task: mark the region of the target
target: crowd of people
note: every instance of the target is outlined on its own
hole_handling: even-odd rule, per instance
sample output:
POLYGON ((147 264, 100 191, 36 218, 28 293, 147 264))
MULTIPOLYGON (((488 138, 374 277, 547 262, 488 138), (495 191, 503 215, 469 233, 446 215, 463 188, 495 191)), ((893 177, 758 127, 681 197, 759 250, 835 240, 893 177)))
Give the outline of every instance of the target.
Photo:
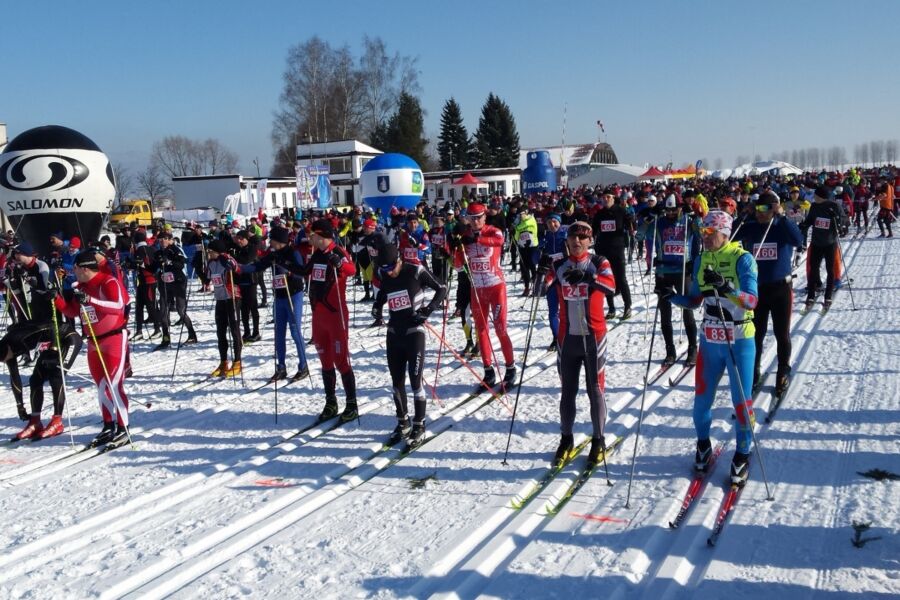
POLYGON ((721 375, 728 369, 737 422, 732 477, 737 485, 747 480, 753 420, 752 396, 760 383, 760 357, 770 315, 777 346, 776 392, 786 391, 790 376, 790 322, 793 309, 793 273, 801 252, 808 252, 807 311, 821 292, 826 311, 841 280, 841 237, 867 235, 872 207, 881 237, 891 237, 898 210, 894 195, 900 172, 893 168, 783 176, 768 174, 725 180, 705 178, 574 189, 523 197, 441 201, 382 216, 357 207, 308 215, 257 215, 245 221, 226 215, 212 221, 130 229, 93 241, 53 234, 50 256, 38 257, 32 245, 7 234, 0 242, 7 329, 0 343, 20 419, 27 422, 15 439, 52 437, 64 431, 65 375, 86 340, 89 370, 97 388, 104 425, 94 444, 110 443, 128 435, 128 397, 125 384, 132 371, 129 338, 158 339, 157 351, 190 347, 200 341, 191 319, 191 300, 212 293, 219 360, 210 377, 241 376, 243 347, 264 339, 259 310, 272 302, 275 364, 270 382, 311 376, 302 323, 306 300, 312 313, 311 339, 319 359, 325 401, 318 419, 358 419, 357 389, 350 351, 349 285, 359 285, 365 293, 357 302, 371 304, 372 327, 385 327, 385 351, 398 421, 389 443, 421 444, 425 435, 424 353, 430 320, 459 321, 467 343, 458 353, 463 361, 479 358, 483 369, 475 392, 509 390, 517 384, 516 350, 507 329, 508 279, 521 279, 523 297, 547 297, 542 312, 553 334, 546 351, 558 352, 561 440, 552 461, 562 465, 572 454, 580 373, 584 366, 592 425, 589 461, 596 463, 605 451, 607 323, 632 319, 632 285, 648 277, 656 297, 665 368, 680 360, 673 325, 673 306, 679 309, 685 339, 684 366, 697 366, 693 417, 697 436, 695 468, 706 470, 711 456, 711 406, 721 375), (52 420, 42 425, 43 385, 49 381, 54 398, 52 420), (35 365, 30 381, 30 406, 25 406, 19 363, 35 365), (288 330, 297 371, 288 376, 288 330), (345 397, 343 411, 336 398, 339 373, 345 397), (406 376, 414 399, 410 414, 406 376), (827 272, 824 285, 819 272, 823 261, 827 272))

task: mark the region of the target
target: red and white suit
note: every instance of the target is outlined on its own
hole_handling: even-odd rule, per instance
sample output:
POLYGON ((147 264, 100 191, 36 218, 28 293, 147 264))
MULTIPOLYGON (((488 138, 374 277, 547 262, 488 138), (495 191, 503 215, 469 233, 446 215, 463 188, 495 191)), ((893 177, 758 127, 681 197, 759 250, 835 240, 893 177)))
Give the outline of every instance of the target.
POLYGON ((502 352, 506 366, 512 366, 514 362, 513 349, 507 330, 507 289, 500 264, 504 235, 500 229, 490 225, 483 225, 475 242, 456 249, 454 253, 454 267, 458 269, 466 267, 470 273, 471 285, 471 309, 478 336, 483 363, 486 369, 492 366, 494 357, 487 325, 489 313, 493 323, 495 332, 500 342, 502 352))
POLYGON ((126 299, 125 291, 119 281, 112 275, 100 272, 90 280, 77 286, 87 295, 87 302, 83 307, 76 298, 67 301, 60 295, 55 300, 57 310, 69 317, 81 316, 84 337, 88 340, 88 364, 91 375, 98 388, 98 395, 103 421, 109 423, 115 419, 120 426, 128 426, 128 399, 123 386, 126 361, 128 339, 124 312, 126 299))

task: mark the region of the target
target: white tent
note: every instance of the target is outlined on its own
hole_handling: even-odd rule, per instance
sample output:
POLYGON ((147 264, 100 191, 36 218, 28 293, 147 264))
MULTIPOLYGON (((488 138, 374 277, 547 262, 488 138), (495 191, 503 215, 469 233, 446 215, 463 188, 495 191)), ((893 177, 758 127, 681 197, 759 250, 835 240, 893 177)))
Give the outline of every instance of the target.
POLYGON ((611 164, 607 165, 602 165, 569 181, 567 185, 571 188, 576 188, 582 185, 588 185, 592 187, 599 185, 604 186, 613 184, 626 185, 637 181, 639 176, 647 170, 643 167, 624 164, 611 164))
POLYGON ((720 179, 726 179, 730 177, 742 177, 746 175, 759 175, 765 173, 770 173, 780 175, 798 175, 804 172, 797 167, 782 161, 771 161, 760 161, 752 163, 746 163, 735 167, 731 169, 718 170, 711 173, 712 176, 720 179))

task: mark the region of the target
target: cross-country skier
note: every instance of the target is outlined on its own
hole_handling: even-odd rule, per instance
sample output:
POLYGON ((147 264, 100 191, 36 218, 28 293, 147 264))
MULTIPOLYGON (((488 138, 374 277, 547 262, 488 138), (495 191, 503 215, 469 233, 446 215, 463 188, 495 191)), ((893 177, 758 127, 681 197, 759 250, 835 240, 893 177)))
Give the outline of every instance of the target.
POLYGON ((693 417, 698 440, 694 466, 699 472, 708 469, 712 454, 710 435, 713 401, 722 374, 728 368, 732 401, 737 419, 736 435, 737 445, 731 468, 731 482, 741 486, 747 481, 754 419, 752 407, 752 375, 755 353, 753 310, 757 304, 757 267, 752 255, 735 242, 730 242, 733 222, 731 215, 715 209, 705 217, 700 230, 705 250, 696 262, 690 288, 685 296, 670 293, 666 299, 678 306, 691 309, 703 305, 704 311, 697 368, 693 417), (732 363, 730 346, 737 364, 732 363))
POLYGON ((425 432, 426 401, 422 382, 424 365, 425 333, 423 325, 431 313, 441 305, 446 294, 446 287, 437 281, 433 275, 420 265, 413 265, 399 259, 398 251, 393 245, 387 245, 378 258, 381 281, 381 286, 372 309, 373 316, 380 320, 385 303, 389 312, 386 337, 386 355, 392 382, 392 390, 398 423, 389 440, 389 444, 396 444, 408 435, 409 447, 416 447, 422 442, 425 432), (411 430, 406 389, 406 373, 408 369, 413 397, 414 412, 411 430), (425 287, 435 291, 430 303, 425 303, 425 287))
POLYGON ((355 274, 355 267, 348 253, 334 242, 334 228, 328 219, 320 219, 312 223, 310 242, 315 249, 304 269, 304 274, 309 277, 309 296, 312 309, 312 336, 322 367, 322 376, 325 389, 325 405, 319 416, 319 420, 326 420, 338 415, 338 407, 336 395, 336 371, 340 373, 346 396, 346 406, 340 416, 343 423, 358 417, 355 375, 351 366, 348 346, 349 340, 349 312, 346 300, 346 280, 355 274))
POLYGON ((610 263, 604 256, 588 253, 592 243, 592 229, 588 223, 578 221, 568 226, 566 244, 569 257, 555 260, 546 276, 547 282, 555 288, 559 301, 560 319, 558 337, 559 353, 557 365, 562 387, 560 401, 561 441, 554 458, 554 464, 559 465, 567 460, 574 445, 573 427, 576 415, 576 399, 581 368, 584 364, 592 425, 592 441, 588 462, 595 465, 601 452, 605 449, 603 434, 607 414, 605 396, 606 322, 604 315, 604 298, 615 292, 615 281, 610 263))
POLYGON ((188 336, 184 343, 186 345, 197 343, 196 333, 191 320, 187 313, 187 279, 185 273, 185 267, 187 259, 181 248, 174 243, 172 233, 163 231, 158 237, 160 248, 155 255, 153 268, 158 272, 161 283, 160 290, 160 318, 163 334, 162 340, 157 349, 164 349, 169 347, 171 342, 170 331, 170 305, 173 304, 178 315, 188 332, 188 336))
POLYGON ((222 240, 216 239, 209 243, 207 250, 206 277, 211 284, 216 302, 214 311, 220 363, 212 373, 211 377, 229 377, 242 374, 241 356, 242 350, 242 340, 240 334, 239 315, 241 298, 235 275, 239 270, 238 264, 227 252, 227 246, 222 240), (229 366, 228 359, 228 339, 230 331, 233 353, 233 362, 229 366))
POLYGON ((823 304, 826 309, 830 308, 835 287, 835 279, 840 227, 845 217, 843 209, 839 203, 831 200, 829 189, 823 185, 816 188, 814 202, 800 228, 805 241, 809 229, 813 229, 810 242, 808 285, 806 308, 810 309, 814 303, 817 290, 821 285, 820 266, 824 258, 826 272, 826 279, 823 304))
MULTIPOLYGON (((631 304, 631 296, 626 273, 625 247, 627 239, 627 230, 630 225, 629 220, 624 207, 617 203, 613 194, 608 192, 603 195, 603 205, 594 215, 592 223, 595 237, 595 252, 607 258, 612 268, 615 279, 615 288, 616 294, 620 294, 624 305, 622 319, 628 319, 632 317, 631 304)), ((608 304, 607 320, 615 317, 616 313, 614 295, 610 294, 606 299, 608 304)))

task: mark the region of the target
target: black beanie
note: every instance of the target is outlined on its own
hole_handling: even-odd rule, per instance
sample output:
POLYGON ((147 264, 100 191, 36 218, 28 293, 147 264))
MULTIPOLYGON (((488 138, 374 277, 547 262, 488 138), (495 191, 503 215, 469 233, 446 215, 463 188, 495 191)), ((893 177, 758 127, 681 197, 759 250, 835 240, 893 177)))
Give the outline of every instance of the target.
POLYGON ((394 265, 397 261, 399 256, 397 247, 393 244, 385 244, 379 251, 377 258, 378 265, 381 267, 394 265))
POLYGON ((289 243, 289 235, 290 233, 288 229, 281 227, 275 227, 271 229, 269 236, 270 240, 281 243, 285 244, 289 243))
POLYGON ((334 230, 331 221, 327 219, 318 219, 312 223, 311 230, 314 233, 323 237, 331 239, 334 238, 334 230))
POLYGON ((96 251, 92 249, 79 252, 76 256, 75 261, 75 265, 85 268, 89 268, 96 271, 99 267, 96 257, 96 251))
POLYGON ((217 239, 210 242, 208 246, 209 250, 219 253, 227 253, 227 248, 224 242, 217 239))

